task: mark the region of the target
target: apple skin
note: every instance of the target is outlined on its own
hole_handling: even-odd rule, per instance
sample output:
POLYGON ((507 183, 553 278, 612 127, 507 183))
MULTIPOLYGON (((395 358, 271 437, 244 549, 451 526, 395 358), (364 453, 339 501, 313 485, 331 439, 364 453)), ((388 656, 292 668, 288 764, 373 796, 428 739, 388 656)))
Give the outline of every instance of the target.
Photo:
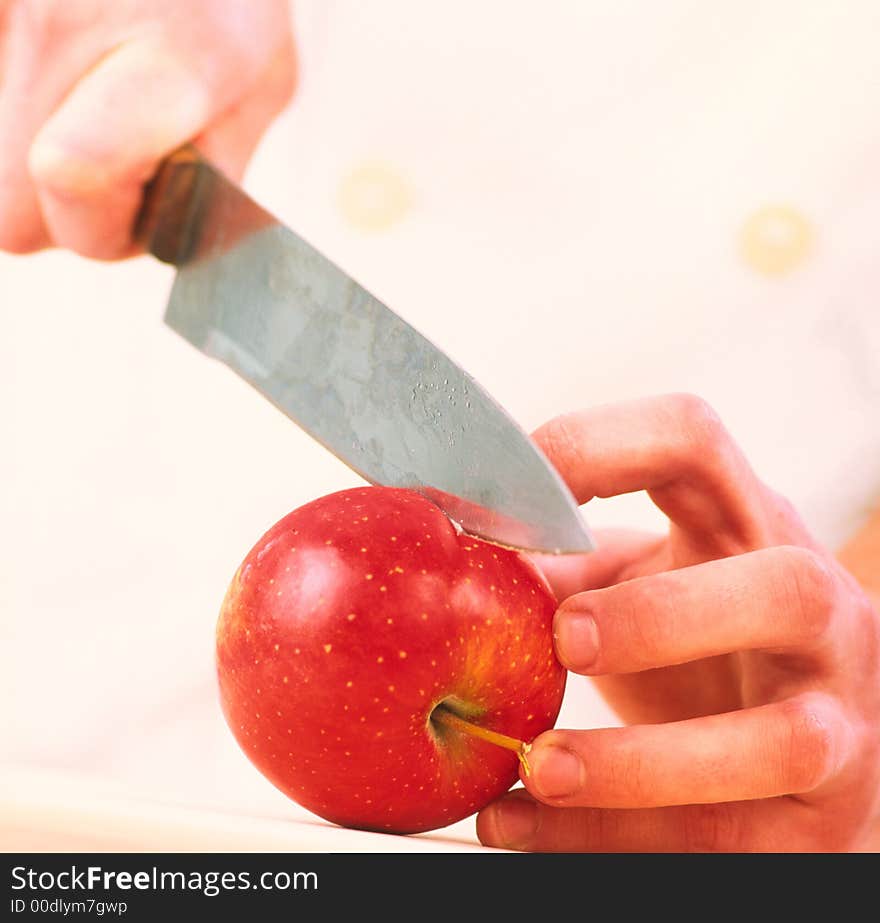
POLYGON ((231 582, 218 620, 216 658, 222 707, 228 725, 249 759, 273 784, 304 808, 338 825, 386 832, 413 833, 439 828, 473 814, 509 789, 519 776, 516 753, 429 720, 439 702, 478 725, 527 742, 554 725, 562 700, 567 673, 554 656, 551 624, 557 601, 542 575, 524 555, 461 533, 437 506, 412 490, 365 486, 330 494, 296 509, 273 526, 248 553, 231 582))

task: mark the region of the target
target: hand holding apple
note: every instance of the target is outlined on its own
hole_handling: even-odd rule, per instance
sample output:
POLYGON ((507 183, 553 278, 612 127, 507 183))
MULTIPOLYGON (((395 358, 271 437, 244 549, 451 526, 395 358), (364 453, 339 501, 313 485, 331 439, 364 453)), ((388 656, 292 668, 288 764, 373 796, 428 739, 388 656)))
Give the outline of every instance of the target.
POLYGON ((239 567, 225 598, 217 628, 217 659, 222 707, 231 730, 249 758, 272 783, 305 808, 337 824, 386 832, 411 833, 445 826, 473 814, 508 790, 518 777, 519 745, 553 726, 562 700, 566 674, 553 653, 551 626, 557 602, 544 578, 526 557, 459 532, 437 506, 413 491, 367 486, 331 494, 291 512, 260 539, 239 567))
POLYGON ((549 731, 534 741, 525 792, 511 793, 479 816, 477 833, 486 845, 541 851, 824 851, 860 848, 880 803, 880 611, 867 593, 833 555, 814 540, 790 504, 761 482, 712 409, 691 395, 671 395, 591 409, 554 419, 535 435, 580 502, 643 489, 670 519, 668 535, 604 532, 595 555, 543 559, 541 565, 562 601, 553 623, 557 655, 571 671, 590 675, 628 727, 549 731))

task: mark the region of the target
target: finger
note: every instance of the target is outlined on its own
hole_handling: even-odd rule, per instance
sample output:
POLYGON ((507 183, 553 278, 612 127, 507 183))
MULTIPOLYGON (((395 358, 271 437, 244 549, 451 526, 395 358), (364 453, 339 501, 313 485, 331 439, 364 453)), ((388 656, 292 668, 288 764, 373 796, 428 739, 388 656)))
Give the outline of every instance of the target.
POLYGON ((703 400, 684 393, 604 406, 558 417, 536 430, 533 438, 570 487, 580 504, 594 497, 607 497, 646 489, 656 504, 679 526, 691 532, 714 537, 729 536, 720 550, 728 553, 763 544, 768 532, 763 506, 763 487, 712 409, 703 400))
POLYGON ((198 147, 226 176, 239 181, 259 141, 269 126, 288 103, 295 89, 296 77, 296 62, 292 40, 288 40, 278 52, 263 75, 258 79, 251 92, 217 117, 194 142, 198 147))
POLYGON ((55 243, 89 257, 111 259, 125 256, 134 251, 131 230, 141 197, 143 184, 153 175, 160 158, 199 132, 210 118, 212 102, 206 84, 163 44, 151 41, 126 43, 108 55, 80 81, 35 138, 28 160, 46 224, 55 243))
POLYGON ((583 555, 558 555, 533 553, 529 556, 547 578, 558 600, 562 600, 581 591, 603 587, 625 578, 628 567, 637 561, 644 567, 646 558, 659 553, 667 538, 636 530, 620 529, 598 529, 593 532, 597 550, 583 555))
POLYGON ((847 736, 835 701, 818 693, 805 693, 790 699, 746 710, 662 724, 588 730, 550 730, 536 738, 529 753, 530 774, 522 773, 523 784, 539 800, 560 807, 638 808, 748 800, 811 792, 832 776, 846 755, 847 736))
POLYGON ((0 135, 3 139, 3 151, 0 157, 0 250, 16 253, 27 253, 49 245, 49 237, 43 221, 33 184, 27 170, 25 153, 34 128, 35 111, 39 110, 44 101, 29 79, 32 68, 28 67, 28 49, 20 47, 22 42, 14 43, 14 24, 9 21, 11 10, 0 1, 0 135))
POLYGON ((483 810, 477 817, 477 835, 483 845, 498 848, 539 852, 707 852, 786 851, 809 848, 807 839, 793 841, 791 817, 784 814, 785 810, 800 809, 781 801, 762 801, 626 810, 550 807, 534 800, 527 792, 517 789, 483 810))
POLYGON ((622 582, 609 587, 577 594, 564 601, 553 619, 557 658, 571 671, 591 675, 629 673, 688 662, 720 654, 759 649, 822 648, 829 633, 837 596, 836 579, 830 566, 814 551, 794 546, 779 546, 622 582))
POLYGON ((0 160, 0 250, 15 254, 29 253, 49 246, 50 240, 48 231, 44 223, 32 182, 26 171, 17 169, 14 163, 0 160))

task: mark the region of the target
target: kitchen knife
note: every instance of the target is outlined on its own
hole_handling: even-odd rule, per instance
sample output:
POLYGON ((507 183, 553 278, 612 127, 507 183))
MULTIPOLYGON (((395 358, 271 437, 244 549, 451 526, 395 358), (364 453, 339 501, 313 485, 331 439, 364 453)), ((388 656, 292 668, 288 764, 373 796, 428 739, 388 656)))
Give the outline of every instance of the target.
POLYGON ((415 489, 436 503, 466 532, 510 547, 556 553, 592 551, 592 538, 568 488, 534 443, 475 380, 428 340, 305 241, 263 209, 189 144, 166 159, 147 187, 135 234, 152 254, 178 267, 164 321, 202 352, 227 364, 314 438, 370 483, 415 489))

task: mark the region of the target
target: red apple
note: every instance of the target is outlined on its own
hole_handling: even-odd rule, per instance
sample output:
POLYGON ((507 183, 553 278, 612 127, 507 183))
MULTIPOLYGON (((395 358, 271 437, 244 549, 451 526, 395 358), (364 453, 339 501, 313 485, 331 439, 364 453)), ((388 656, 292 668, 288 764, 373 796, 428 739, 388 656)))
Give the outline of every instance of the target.
POLYGON ((228 724, 247 756, 272 783, 309 811, 343 826, 402 833, 432 830, 469 816, 506 791, 517 779, 520 755, 512 751, 554 725, 562 700, 566 673, 553 654, 551 627, 556 601, 541 573, 521 554, 462 534, 437 506, 414 491, 366 486, 338 492, 310 502, 283 518, 258 541, 236 572, 223 604, 217 628, 217 662, 222 705, 228 724))

